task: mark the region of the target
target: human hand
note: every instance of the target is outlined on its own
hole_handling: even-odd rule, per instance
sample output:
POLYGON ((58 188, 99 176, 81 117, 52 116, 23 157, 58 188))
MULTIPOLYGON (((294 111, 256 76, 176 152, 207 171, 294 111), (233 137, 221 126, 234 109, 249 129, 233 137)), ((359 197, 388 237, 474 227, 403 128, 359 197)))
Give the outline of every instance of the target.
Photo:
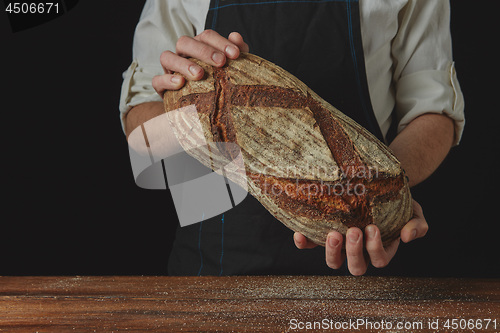
POLYGON ((176 44, 176 52, 166 51, 161 54, 160 61, 165 73, 164 75, 155 76, 152 81, 153 86, 157 93, 162 97, 165 90, 178 90, 185 84, 185 78, 181 74, 190 80, 200 80, 204 73, 201 67, 186 58, 192 57, 214 66, 221 67, 226 63, 226 58, 233 59, 239 58, 240 52, 248 52, 249 48, 239 33, 233 31, 226 39, 213 30, 206 30, 194 37, 184 36, 180 37, 176 44), (175 72, 179 74, 173 74, 175 72))
MULTIPOLYGON (((364 231, 354 227, 348 229, 345 239, 346 239, 345 251, 343 251, 342 246, 344 238, 339 232, 333 231, 328 234, 325 246, 325 256, 327 265, 331 268, 335 269, 339 269, 342 265, 346 257, 349 271, 354 275, 363 275, 366 271, 370 262, 374 267, 381 268, 387 266, 394 256, 397 251, 400 241, 407 243, 415 239, 425 236, 428 230, 428 225, 423 214, 421 206, 413 199, 413 217, 403 228, 398 239, 392 242, 389 246, 384 248, 382 242, 378 227, 372 224, 367 226, 364 231)), ((294 235, 295 246, 300 249, 309 249, 318 246, 297 231, 294 235)))

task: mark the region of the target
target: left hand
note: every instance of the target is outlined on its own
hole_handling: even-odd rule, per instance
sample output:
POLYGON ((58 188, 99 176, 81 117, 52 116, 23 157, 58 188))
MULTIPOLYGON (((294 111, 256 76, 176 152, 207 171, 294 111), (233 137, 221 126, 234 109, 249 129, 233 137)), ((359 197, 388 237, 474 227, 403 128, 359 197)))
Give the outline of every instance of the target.
MULTIPOLYGON (((325 252, 326 262, 329 267, 335 269, 339 269, 342 265, 346 257, 349 271, 356 276, 363 275, 366 271, 370 262, 374 267, 381 268, 387 266, 394 256, 397 251, 400 241, 407 243, 415 239, 425 236, 428 230, 428 225, 423 214, 421 206, 413 199, 413 217, 401 230, 400 237, 393 242, 386 248, 383 247, 379 229, 373 224, 367 226, 364 231, 354 227, 348 229, 345 239, 346 239, 345 254, 342 250, 342 244, 344 237, 338 231, 333 231, 328 234, 325 246, 325 252)), ((298 232, 294 234, 295 245, 300 249, 307 249, 316 247, 317 245, 298 232)))

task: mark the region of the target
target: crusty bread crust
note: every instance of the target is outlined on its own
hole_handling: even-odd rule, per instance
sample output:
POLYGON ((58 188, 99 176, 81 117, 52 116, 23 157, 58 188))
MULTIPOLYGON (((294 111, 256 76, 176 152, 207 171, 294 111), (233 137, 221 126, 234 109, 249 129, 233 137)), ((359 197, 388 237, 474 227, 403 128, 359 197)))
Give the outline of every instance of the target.
MULTIPOLYGON (((246 188, 274 216, 292 230, 300 232, 317 244, 324 245, 329 231, 336 230, 344 234, 352 226, 362 228, 372 223, 379 227, 385 245, 398 238, 401 229, 412 216, 411 196, 407 180, 399 162, 389 148, 368 131, 322 99, 298 79, 278 66, 254 55, 244 53, 236 60, 229 60, 223 68, 216 68, 194 59, 205 71, 205 79, 198 81, 187 81, 182 90, 165 92, 164 103, 166 112, 195 104, 208 147, 195 149, 186 144, 183 148, 208 167, 213 167, 210 149, 217 149, 216 142, 232 142, 239 146, 245 164, 246 179, 230 179, 246 188)), ((239 151, 221 149, 220 153, 229 159, 235 158, 239 151)), ((178 131, 184 131, 180 125, 178 131)))

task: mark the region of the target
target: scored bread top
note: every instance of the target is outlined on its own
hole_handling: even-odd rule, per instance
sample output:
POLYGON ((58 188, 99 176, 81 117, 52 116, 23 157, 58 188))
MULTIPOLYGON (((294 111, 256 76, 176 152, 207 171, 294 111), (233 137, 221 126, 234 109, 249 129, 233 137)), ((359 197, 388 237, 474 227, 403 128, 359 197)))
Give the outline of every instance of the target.
MULTIPOLYGON (((328 231, 337 230, 344 233, 351 226, 363 227, 373 222, 379 226, 385 244, 398 237, 398 231, 411 216, 411 198, 406 179, 400 164, 389 148, 368 131, 321 98, 298 79, 281 68, 259 57, 243 52, 237 60, 230 60, 221 68, 215 68, 195 59, 190 59, 205 69, 205 78, 199 81, 186 81, 186 86, 177 91, 168 91, 163 98, 166 112, 190 105, 195 105, 203 133, 198 135, 203 136, 208 145, 204 147, 194 147, 191 140, 183 140, 180 145, 207 167, 212 167, 218 142, 228 142, 237 144, 241 150, 248 182, 248 191, 255 197, 278 219, 293 230, 298 231, 319 244, 324 244, 328 231), (360 196, 339 196, 330 192, 310 195, 306 195, 298 189, 308 186, 329 190, 333 184, 360 184, 368 190, 360 196), (270 185, 296 189, 295 193, 272 193, 270 185)), ((235 151, 222 151, 217 156, 226 156, 229 160, 236 157, 235 151)), ((182 135, 190 135, 192 129, 188 126, 184 128, 179 125, 177 129, 182 135)), ((234 179, 229 178, 242 186, 243 178, 234 179)))
MULTIPOLYGON (((205 71, 205 79, 198 81, 188 81, 183 89, 165 95, 165 105, 167 111, 191 104, 196 104, 205 133, 213 133, 214 123, 201 114, 212 115, 215 107, 226 108, 231 115, 226 117, 224 130, 231 133, 228 141, 237 143, 242 149, 248 171, 268 174, 280 177, 289 177, 292 170, 296 175, 306 179, 333 181, 340 179, 342 172, 347 173, 353 166, 345 163, 338 164, 331 151, 350 149, 352 154, 358 155, 366 167, 374 168, 382 173, 395 176, 401 172, 399 163, 385 145, 381 144, 373 135, 332 106, 324 101, 299 80, 279 67, 254 55, 243 53, 238 60, 228 60, 227 65, 215 71, 219 73, 219 93, 214 78, 214 67, 193 58, 205 71), (325 126, 322 133, 322 119, 316 119, 311 106, 321 110, 330 120, 334 118, 335 132, 325 126), (222 105, 216 100, 221 94, 221 90, 225 100, 222 105), (342 141, 338 138, 341 133, 348 140, 342 141), (325 137, 330 138, 330 142, 325 141, 325 137), (342 127, 340 134, 337 127, 342 127)), ((213 135, 207 135, 206 142, 216 142, 220 139, 213 135)))

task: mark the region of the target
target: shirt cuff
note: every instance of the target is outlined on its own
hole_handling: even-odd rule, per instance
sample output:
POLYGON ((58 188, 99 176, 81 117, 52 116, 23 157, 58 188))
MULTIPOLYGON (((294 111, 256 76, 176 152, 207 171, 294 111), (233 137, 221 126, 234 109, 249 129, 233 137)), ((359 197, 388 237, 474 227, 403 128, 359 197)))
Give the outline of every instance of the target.
POLYGON ((465 123, 464 108, 464 99, 456 74, 454 64, 450 63, 447 71, 435 70, 429 70, 416 72, 404 76, 397 81, 396 109, 396 113, 399 120, 398 133, 404 129, 410 122, 422 114, 429 113, 445 114, 454 121, 455 129, 455 134, 454 145, 458 145, 462 136, 465 123))
POLYGON ((131 108, 137 105, 148 102, 161 102, 162 98, 158 95, 152 86, 152 80, 155 75, 160 75, 163 73, 158 73, 158 67, 140 67, 137 60, 135 58, 134 60, 127 70, 123 74, 123 82, 121 92, 119 108, 120 112, 120 119, 123 131, 125 128, 125 119, 126 115, 131 108))

